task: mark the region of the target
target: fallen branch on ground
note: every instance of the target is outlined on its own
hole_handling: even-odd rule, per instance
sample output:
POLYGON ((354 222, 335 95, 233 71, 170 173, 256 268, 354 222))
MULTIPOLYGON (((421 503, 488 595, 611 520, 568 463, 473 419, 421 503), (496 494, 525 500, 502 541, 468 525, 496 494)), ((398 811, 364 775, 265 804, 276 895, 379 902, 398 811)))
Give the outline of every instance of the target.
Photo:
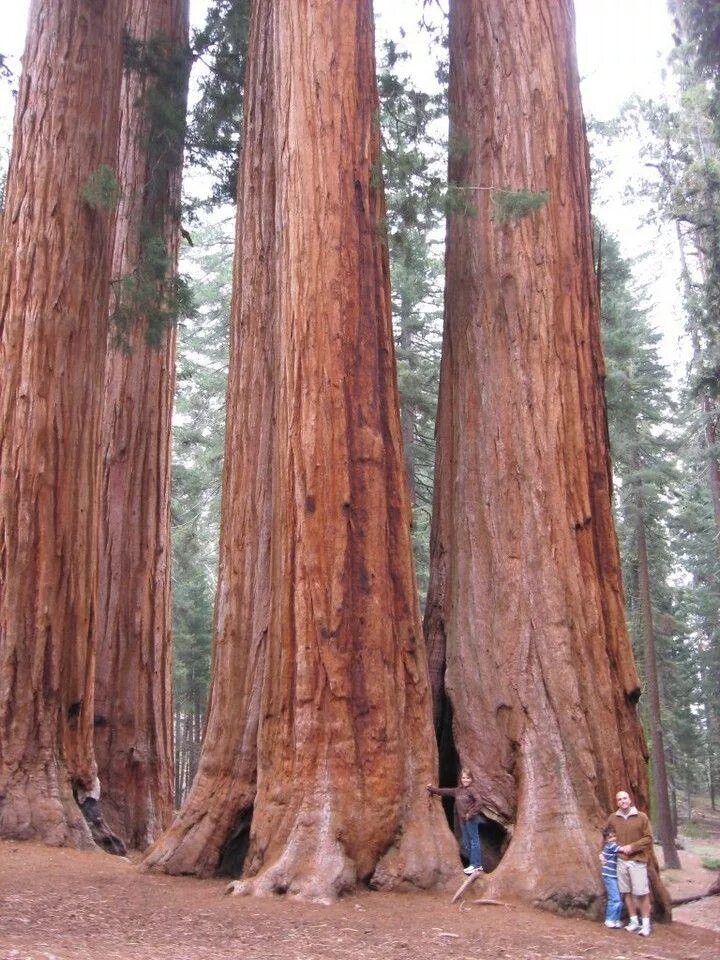
POLYGON ((699 894, 695 894, 690 896, 674 899, 671 901, 673 907, 699 901, 710 897, 720 895, 720 875, 705 893, 699 894))
POLYGON ((501 906, 509 908, 514 908, 515 904, 510 903, 493 899, 485 899, 476 899, 472 901, 474 904, 483 905, 490 905, 501 906))
POLYGON ((453 896, 450 902, 453 904, 460 898, 465 891, 479 876, 483 875, 483 870, 476 870, 466 878, 453 896))

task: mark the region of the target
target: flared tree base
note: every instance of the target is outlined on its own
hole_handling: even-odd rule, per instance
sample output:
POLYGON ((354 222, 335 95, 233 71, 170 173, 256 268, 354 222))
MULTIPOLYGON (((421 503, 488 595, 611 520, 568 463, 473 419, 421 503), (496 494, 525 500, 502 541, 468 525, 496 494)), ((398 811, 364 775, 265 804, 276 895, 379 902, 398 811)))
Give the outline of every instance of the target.
POLYGON ((357 863, 348 855, 339 841, 328 834, 324 837, 298 820, 279 857, 267 866, 260 864, 258 856, 249 864, 249 870, 258 869, 256 874, 229 884, 226 892, 238 895, 263 897, 282 894, 307 902, 329 904, 360 886, 381 890, 405 891, 437 889, 448 889, 457 875, 459 864, 451 835, 446 829, 432 831, 426 821, 422 824, 410 823, 401 832, 398 838, 377 861, 371 871, 360 870, 357 863))
POLYGON ((56 767, 50 766, 36 772, 22 771, 0 778, 0 838, 19 840, 36 840, 51 846, 67 846, 79 849, 94 849, 95 845, 89 827, 76 802, 68 779, 56 767))

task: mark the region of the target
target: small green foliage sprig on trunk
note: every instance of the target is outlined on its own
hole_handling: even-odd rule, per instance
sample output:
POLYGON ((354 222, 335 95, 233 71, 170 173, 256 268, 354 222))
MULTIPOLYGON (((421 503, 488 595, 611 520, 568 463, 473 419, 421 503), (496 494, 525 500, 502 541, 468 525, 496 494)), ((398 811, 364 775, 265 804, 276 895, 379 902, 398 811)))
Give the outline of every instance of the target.
POLYGON ((186 102, 191 56, 188 48, 174 43, 162 33, 146 41, 140 41, 126 33, 124 37, 124 69, 143 77, 142 92, 137 103, 144 117, 142 136, 146 153, 148 176, 143 188, 141 221, 138 227, 138 255, 134 270, 114 282, 114 305, 111 317, 114 323, 116 346, 127 349, 130 330, 135 322, 142 321, 145 326, 146 341, 154 347, 161 344, 165 330, 180 318, 192 315, 193 306, 190 288, 185 278, 176 275, 175 255, 167 247, 168 222, 179 220, 180 211, 169 208, 167 199, 173 177, 180 177, 186 128, 186 102))
POLYGON ((493 196, 495 219, 504 224, 530 215, 547 204, 549 197, 549 191, 534 192, 529 190, 514 190, 499 189, 494 191, 493 196))
POLYGON ((550 196, 548 191, 534 192, 526 189, 516 190, 486 186, 474 187, 450 183, 447 188, 445 208, 447 214, 457 214, 463 216, 478 216, 478 208, 475 199, 478 193, 485 192, 491 194, 493 205, 493 219, 504 224, 529 216, 546 205, 550 196))
POLYGON ((108 166, 103 164, 94 171, 87 180, 81 190, 81 200, 92 209, 99 212, 108 212, 114 209, 120 201, 121 195, 121 188, 115 172, 108 166))
POLYGON ((173 276, 174 265, 161 236, 153 232, 141 238, 139 259, 133 272, 120 278, 113 284, 114 306, 111 315, 115 332, 115 347, 128 349, 130 328, 137 319, 141 317, 146 325, 145 334, 147 343, 156 347, 160 346, 165 330, 182 318, 188 318, 194 315, 195 307, 191 288, 186 278, 179 275, 173 276))

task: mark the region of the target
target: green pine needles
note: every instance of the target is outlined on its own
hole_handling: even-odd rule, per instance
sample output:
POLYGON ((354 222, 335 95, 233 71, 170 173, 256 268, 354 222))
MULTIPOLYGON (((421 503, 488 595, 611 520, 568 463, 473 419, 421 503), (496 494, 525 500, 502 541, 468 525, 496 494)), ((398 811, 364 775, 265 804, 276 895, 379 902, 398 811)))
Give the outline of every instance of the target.
POLYGON ((161 236, 146 224, 141 230, 140 241, 140 256, 133 272, 122 277, 114 283, 114 308, 111 315, 115 330, 115 346, 124 349, 129 349, 129 331, 138 319, 142 319, 145 325, 145 335, 148 345, 160 347, 165 330, 181 319, 194 315, 195 307, 189 283, 183 276, 173 276, 174 263, 161 236))
POLYGON ((550 196, 549 191, 534 192, 529 190, 513 190, 491 187, 470 187, 450 183, 447 189, 445 204, 446 213, 464 216, 477 216, 478 210, 475 199, 478 193, 484 191, 492 194, 493 204, 493 219, 503 224, 527 217, 547 204, 550 196))
POLYGON ((504 224, 530 215, 547 204, 549 197, 549 191, 534 192, 527 190, 514 191, 501 189, 494 191, 493 196, 495 215, 495 219, 504 224))
POLYGON ((126 33, 124 37, 124 69, 143 78, 142 93, 136 104, 142 111, 144 121, 142 134, 146 158, 147 180, 142 186, 142 218, 138 228, 138 258, 133 270, 114 283, 114 307, 115 345, 128 350, 130 330, 135 322, 144 323, 146 340, 152 346, 160 346, 165 330, 180 318, 191 316, 194 309, 189 285, 183 277, 175 275, 175 259, 168 249, 166 235, 168 219, 177 220, 181 214, 172 207, 179 202, 174 195, 182 163, 186 124, 186 107, 190 60, 188 48, 177 45, 162 33, 143 43, 126 33))
POLYGON ((121 196, 121 188, 115 172, 108 166, 103 164, 92 173, 82 188, 80 194, 82 201, 94 210, 100 212, 107 212, 116 208, 121 196))

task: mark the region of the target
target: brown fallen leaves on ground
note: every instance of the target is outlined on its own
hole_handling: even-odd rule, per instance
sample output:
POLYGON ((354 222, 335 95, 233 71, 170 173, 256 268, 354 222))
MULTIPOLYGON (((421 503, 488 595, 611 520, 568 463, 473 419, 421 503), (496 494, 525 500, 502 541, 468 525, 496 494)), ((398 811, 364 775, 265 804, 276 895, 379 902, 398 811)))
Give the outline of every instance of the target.
POLYGON ((655 928, 649 941, 581 919, 564 919, 516 904, 512 910, 487 910, 468 901, 450 905, 447 894, 398 894, 365 892, 326 908, 282 899, 229 898, 222 895, 226 882, 141 873, 131 862, 106 855, 0 841, 0 960, 231 960, 399 960, 575 960, 614 960, 621 957, 652 960, 719 960, 720 939, 714 931, 677 923, 655 928))

